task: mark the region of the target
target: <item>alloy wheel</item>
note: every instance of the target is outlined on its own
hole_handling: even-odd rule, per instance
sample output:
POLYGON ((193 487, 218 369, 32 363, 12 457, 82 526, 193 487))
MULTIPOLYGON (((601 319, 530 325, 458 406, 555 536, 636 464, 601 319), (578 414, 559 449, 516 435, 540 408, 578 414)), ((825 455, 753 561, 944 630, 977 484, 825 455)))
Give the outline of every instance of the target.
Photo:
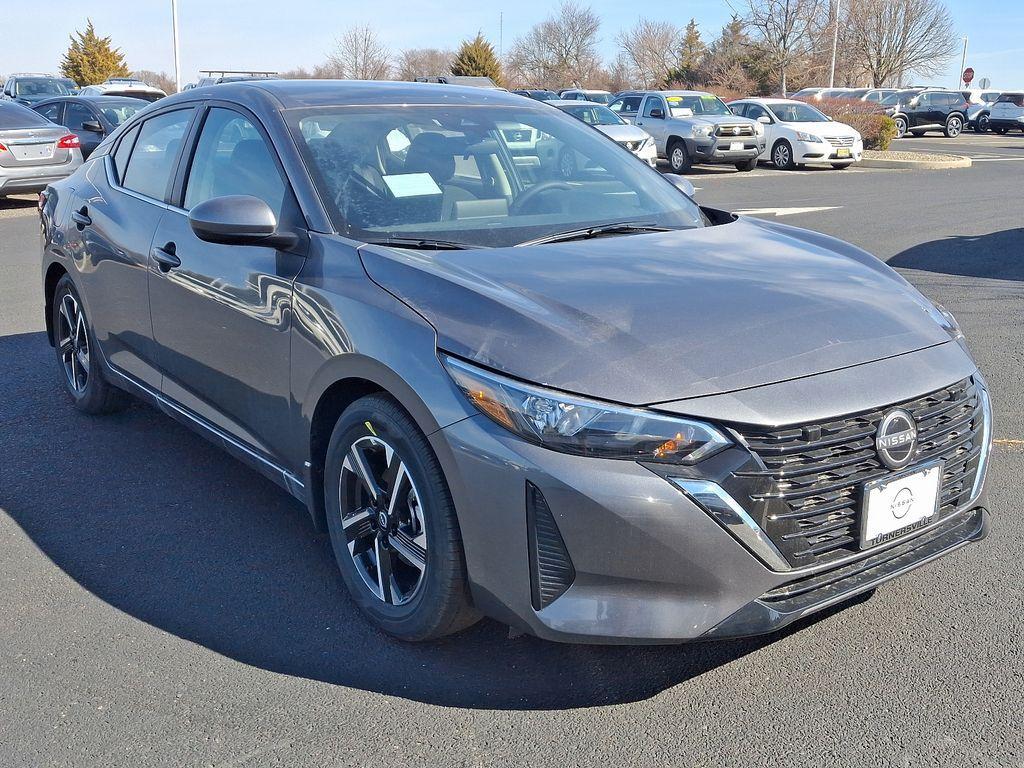
POLYGON ((364 436, 354 441, 342 463, 340 490, 340 505, 342 524, 349 553, 364 584, 378 600, 391 605, 404 605, 414 598, 422 586, 427 565, 427 536, 422 498, 404 461, 392 446, 377 436, 364 436))
POLYGON ((958 137, 962 131, 962 123, 960 119, 956 117, 952 117, 947 124, 947 129, 949 137, 958 137))
POLYGON ((84 315, 78 302, 72 294, 66 293, 61 299, 59 310, 57 336, 59 353, 68 382, 75 394, 81 396, 88 385, 90 356, 88 335, 84 315))
POLYGON ((906 135, 908 127, 906 121, 902 118, 898 118, 894 121, 896 126, 897 138, 902 138, 906 135))
POLYGON ((990 118, 988 114, 984 114, 979 116, 977 120, 977 132, 982 133, 987 132, 989 128, 990 118))
POLYGON ((773 155, 773 162, 776 167, 781 168, 786 168, 790 165, 791 159, 790 149, 784 144, 780 143, 775 149, 773 155))

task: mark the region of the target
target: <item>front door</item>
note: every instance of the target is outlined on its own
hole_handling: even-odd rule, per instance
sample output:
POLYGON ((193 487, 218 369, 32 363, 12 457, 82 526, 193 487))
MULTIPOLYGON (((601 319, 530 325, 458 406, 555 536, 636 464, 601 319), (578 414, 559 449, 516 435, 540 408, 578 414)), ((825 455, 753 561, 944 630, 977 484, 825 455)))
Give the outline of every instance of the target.
POLYGON ((173 258, 154 259, 150 271, 151 308, 158 359, 163 372, 162 391, 170 399, 272 461, 280 458, 289 435, 290 384, 289 380, 292 283, 302 265, 303 257, 269 247, 221 245, 199 240, 189 225, 187 211, 197 204, 222 195, 249 195, 263 199, 273 209, 282 228, 302 228, 298 209, 269 140, 253 118, 231 109, 214 106, 206 112, 182 192, 182 207, 170 209, 159 225, 152 247, 173 258))
POLYGON ((636 123, 654 138, 660 156, 666 156, 667 149, 666 145, 667 135, 667 112, 664 100, 660 96, 648 95, 641 106, 641 110, 637 113, 636 123), (661 116, 657 117, 659 110, 661 116))
POLYGON ((83 158, 88 158, 105 136, 99 116, 93 111, 87 103, 78 101, 68 101, 66 105, 63 126, 79 137, 83 158))

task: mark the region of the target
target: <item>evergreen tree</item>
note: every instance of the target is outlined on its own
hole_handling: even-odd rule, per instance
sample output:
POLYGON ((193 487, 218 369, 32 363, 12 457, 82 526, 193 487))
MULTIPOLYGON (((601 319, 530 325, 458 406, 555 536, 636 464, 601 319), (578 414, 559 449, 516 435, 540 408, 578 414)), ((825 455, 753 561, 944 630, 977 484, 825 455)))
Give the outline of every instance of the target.
POLYGON ((85 86, 100 83, 110 77, 128 77, 130 73, 120 49, 112 48, 110 37, 101 38, 96 34, 91 20, 87 20, 87 26, 84 32, 78 31, 70 37, 71 43, 61 62, 61 74, 72 79, 80 86, 85 86))
POLYGON ((670 71, 666 80, 666 85, 673 83, 679 83, 691 86, 703 85, 706 78, 703 66, 708 52, 707 47, 703 41, 696 20, 692 19, 686 26, 683 39, 680 45, 678 65, 670 71))
POLYGON ((479 76, 488 77, 496 83, 500 85, 502 81, 501 67, 492 44, 485 39, 479 31, 477 35, 472 41, 464 41, 453 59, 451 67, 452 74, 459 76, 479 76))

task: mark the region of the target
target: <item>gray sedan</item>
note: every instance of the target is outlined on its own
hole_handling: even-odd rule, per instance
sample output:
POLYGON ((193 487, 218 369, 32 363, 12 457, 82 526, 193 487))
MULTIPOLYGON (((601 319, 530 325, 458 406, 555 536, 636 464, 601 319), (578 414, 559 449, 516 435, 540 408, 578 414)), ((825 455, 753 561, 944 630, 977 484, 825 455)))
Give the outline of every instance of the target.
POLYGON ((21 194, 41 191, 50 183, 68 176, 82 164, 79 138, 64 128, 51 122, 27 107, 12 101, 0 101, 0 198, 10 194, 21 194))
POLYGON ((872 588, 986 535, 989 516, 984 488, 992 435, 988 389, 954 319, 869 253, 820 234, 696 205, 677 185, 561 110, 502 91, 419 83, 267 80, 190 89, 135 115, 99 146, 78 174, 44 191, 41 274, 54 367, 73 406, 92 415, 117 410, 131 393, 199 432, 300 499, 329 538, 340 573, 356 604, 380 629, 404 640, 432 639, 466 628, 483 613, 550 640, 598 642, 673 642, 767 632, 872 588), (585 159, 586 173, 567 181, 540 158, 565 146, 585 159))

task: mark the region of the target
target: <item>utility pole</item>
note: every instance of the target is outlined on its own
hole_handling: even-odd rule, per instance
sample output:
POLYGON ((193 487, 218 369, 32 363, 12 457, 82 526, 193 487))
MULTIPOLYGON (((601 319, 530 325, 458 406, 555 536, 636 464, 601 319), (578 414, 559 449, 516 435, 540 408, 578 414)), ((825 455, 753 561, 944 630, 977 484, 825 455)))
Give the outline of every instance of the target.
POLYGON ((829 85, 830 89, 834 88, 838 41, 838 29, 840 21, 840 12, 841 0, 835 0, 835 16, 833 24, 833 39, 830 76, 829 85))
POLYGON ((964 35, 963 40, 963 45, 962 62, 960 70, 960 83, 964 82, 963 81, 963 74, 966 68, 966 59, 968 47, 968 37, 964 35))
POLYGON ((180 92, 182 87, 180 69, 179 41, 178 28, 177 0, 171 0, 172 16, 173 44, 173 51, 175 75, 175 85, 178 92, 180 92))
POLYGON ((499 14, 499 63, 503 61, 503 10, 499 14))

